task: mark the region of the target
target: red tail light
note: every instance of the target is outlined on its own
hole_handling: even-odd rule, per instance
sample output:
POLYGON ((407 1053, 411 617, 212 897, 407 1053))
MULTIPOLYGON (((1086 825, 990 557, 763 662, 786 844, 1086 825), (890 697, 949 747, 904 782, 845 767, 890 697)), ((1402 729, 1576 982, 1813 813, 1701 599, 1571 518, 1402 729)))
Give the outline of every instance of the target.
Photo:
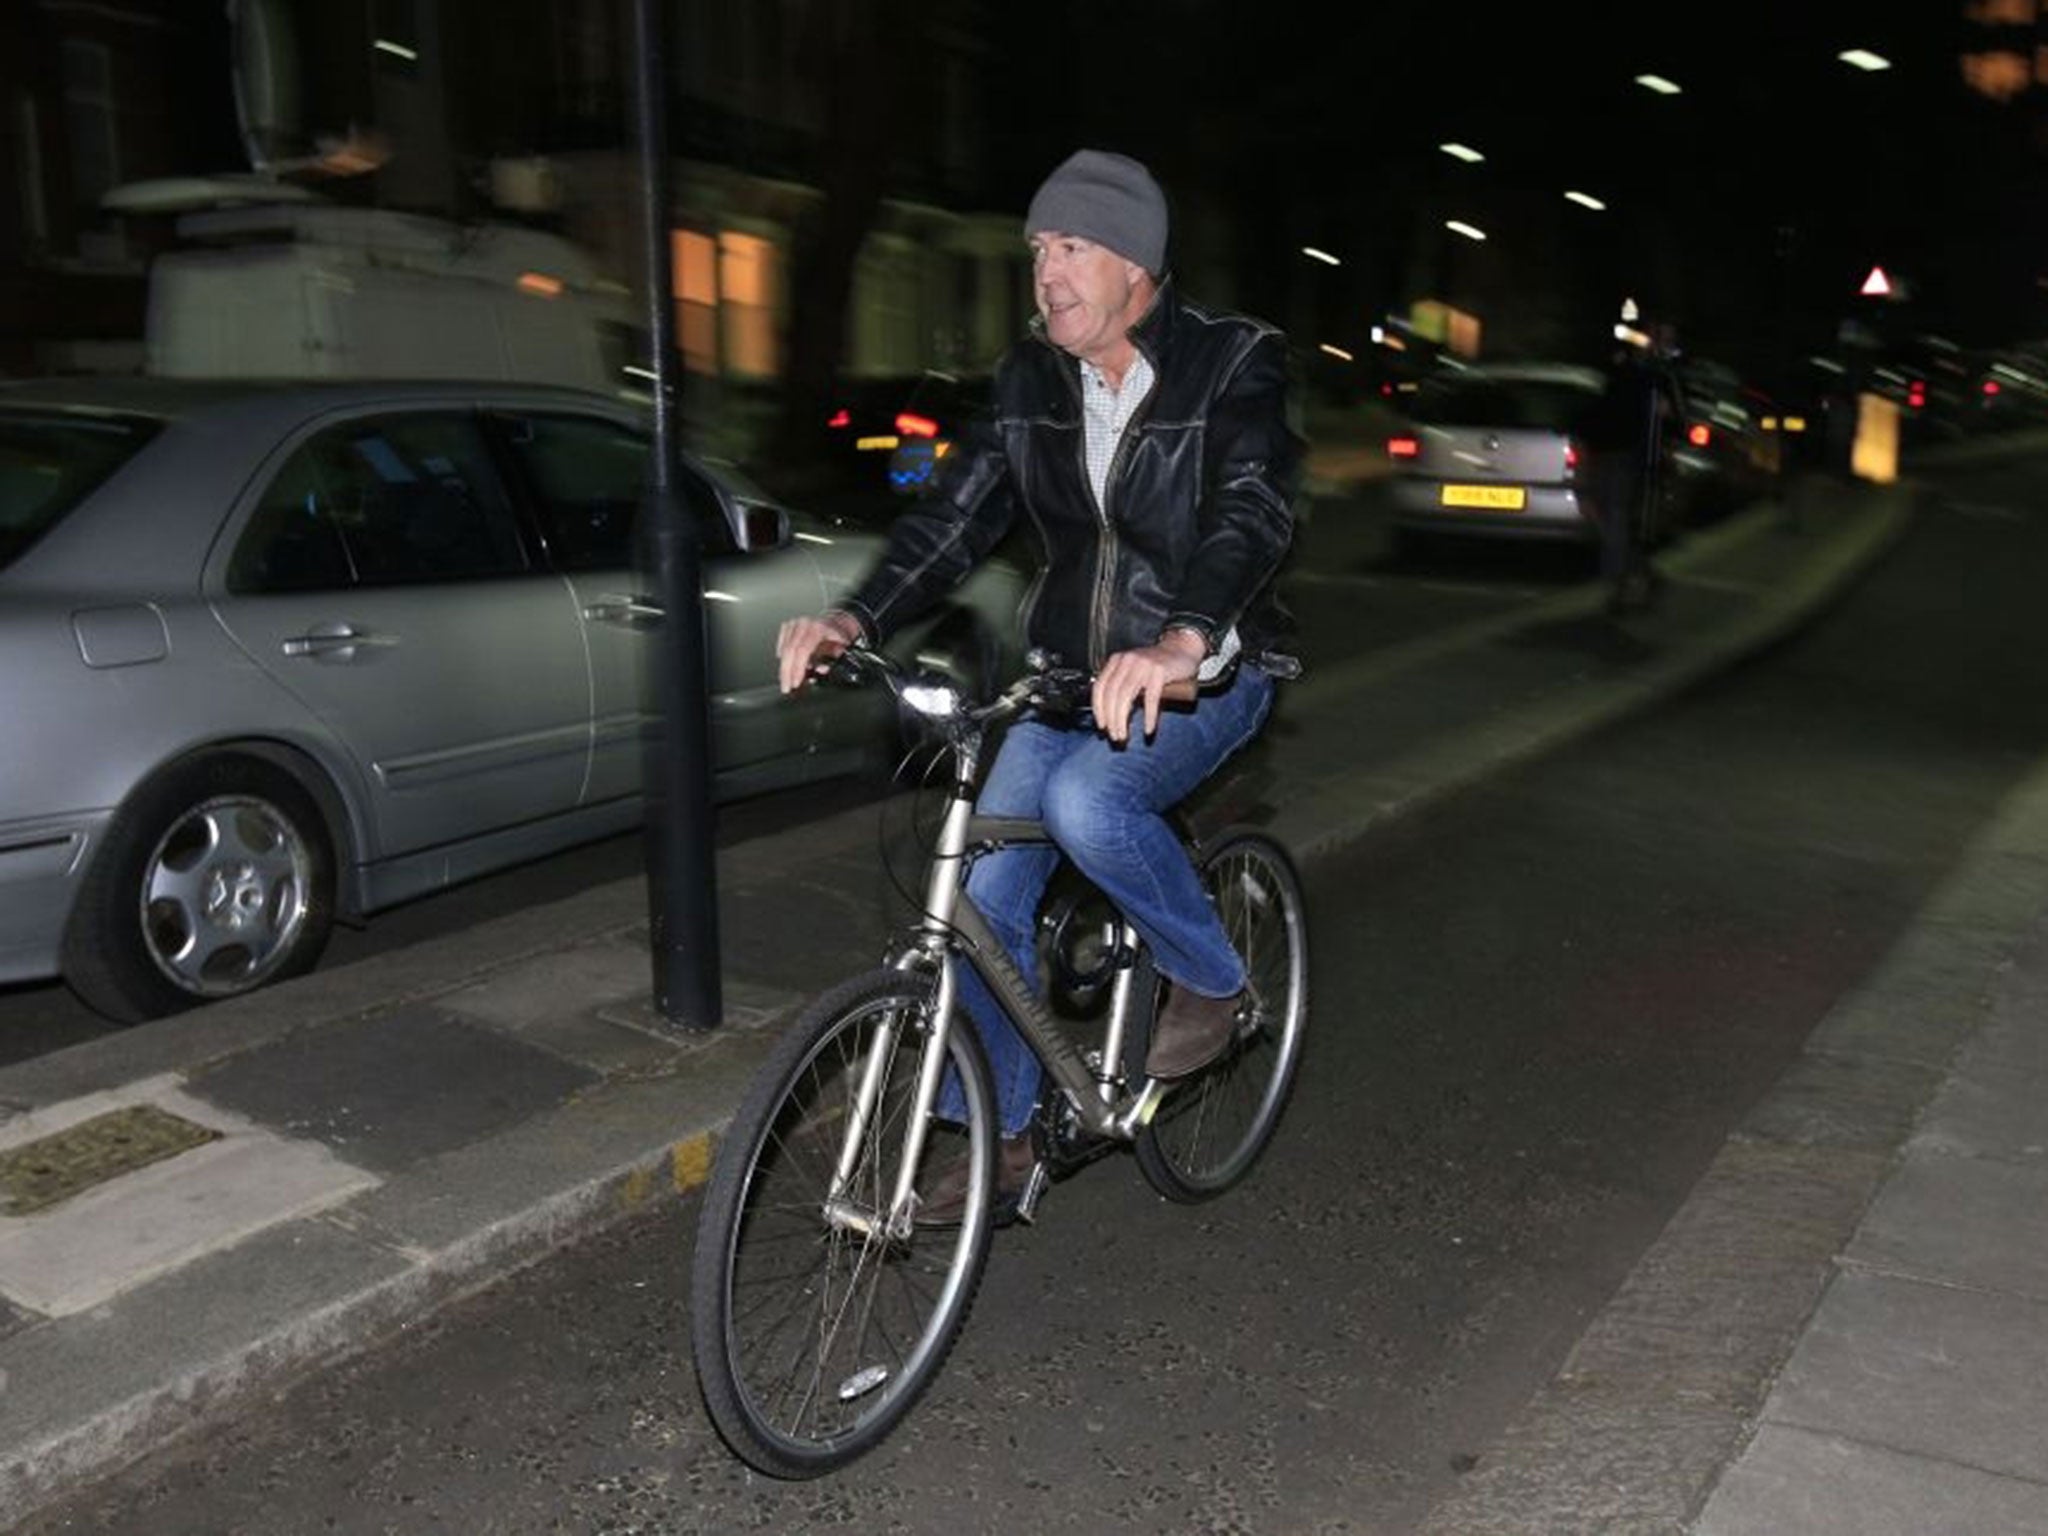
POLYGON ((1708 425, 1704 423, 1695 423, 1689 427, 1687 434, 1688 441, 1693 447, 1704 448, 1709 445, 1711 438, 1711 431, 1708 425))
POLYGON ((1576 470, 1580 462, 1580 451, 1576 442, 1568 439, 1564 446, 1564 462, 1565 468, 1568 472, 1576 470))
POLYGON ((850 412, 845 408, 840 408, 828 420, 827 424, 828 428, 839 429, 849 426, 851 421, 850 412))
POLYGON ((1982 392, 1985 397, 1995 396, 2001 393, 2001 385, 1994 379, 1985 379, 1982 384, 1982 392))
POLYGON ((1411 436, 1396 436, 1389 439, 1386 446, 1387 455, 1392 459, 1415 459, 1419 457, 1421 445, 1418 438, 1411 436))
POLYGON ((895 420, 895 425, 899 435, 928 438, 936 437, 939 430, 938 424, 930 418, 907 412, 899 413, 895 420))

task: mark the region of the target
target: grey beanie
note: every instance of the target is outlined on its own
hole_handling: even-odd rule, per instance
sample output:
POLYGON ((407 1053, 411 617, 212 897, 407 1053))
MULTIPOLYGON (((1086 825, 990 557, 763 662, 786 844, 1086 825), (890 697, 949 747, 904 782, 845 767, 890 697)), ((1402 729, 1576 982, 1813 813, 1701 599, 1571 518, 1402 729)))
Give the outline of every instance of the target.
POLYGON ((1115 153, 1085 149, 1076 152, 1052 172, 1034 195, 1025 220, 1025 236, 1050 231, 1086 237, 1156 274, 1164 270, 1169 219, 1164 193, 1145 167, 1135 160, 1115 153))

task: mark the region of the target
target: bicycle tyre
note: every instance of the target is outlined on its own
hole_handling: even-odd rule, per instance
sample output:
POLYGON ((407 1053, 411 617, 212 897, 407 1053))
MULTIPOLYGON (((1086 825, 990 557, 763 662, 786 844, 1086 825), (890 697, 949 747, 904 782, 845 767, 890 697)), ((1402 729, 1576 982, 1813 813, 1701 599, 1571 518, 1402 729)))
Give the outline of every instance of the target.
POLYGON ((1216 1197, 1242 1179, 1268 1145, 1283 1114, 1296 1075, 1308 1014, 1308 971, 1305 905, 1298 873, 1282 845, 1261 831, 1241 830, 1223 833, 1201 857, 1200 869, 1211 899, 1247 967, 1251 1007, 1231 1049, 1213 1065, 1174 1086, 1135 1140, 1134 1151, 1146 1179, 1159 1194, 1175 1202, 1194 1203, 1216 1197))
POLYGON ((989 1251, 997 1125, 988 1068, 978 1038, 962 1017, 950 1032, 948 1055, 968 1106, 964 1128, 933 1121, 923 1155, 927 1171, 964 1152, 976 1172, 959 1226, 919 1228, 905 1241, 828 1223, 823 1207, 841 1147, 841 1127, 870 1045, 890 1018, 902 1025, 887 1057, 878 1104, 848 1189, 871 1210, 883 1203, 893 1182, 934 990, 931 976, 884 968, 845 982, 813 1002, 762 1068, 727 1132, 700 1214, 692 1272, 692 1342, 699 1387, 714 1424, 731 1449, 759 1471, 786 1479, 810 1478, 835 1470, 877 1446, 898 1424, 937 1374, 965 1319, 989 1251))

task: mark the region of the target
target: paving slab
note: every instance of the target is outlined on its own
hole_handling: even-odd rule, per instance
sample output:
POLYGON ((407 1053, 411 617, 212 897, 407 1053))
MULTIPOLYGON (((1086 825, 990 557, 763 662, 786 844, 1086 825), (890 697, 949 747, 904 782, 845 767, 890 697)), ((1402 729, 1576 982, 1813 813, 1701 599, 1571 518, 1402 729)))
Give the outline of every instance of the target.
POLYGON ((1995 1291, 2048 1303, 2048 1222, 2013 1220, 2013 1212, 2048 1211, 2048 1155, 2025 1166, 1978 1158, 1922 1154, 1909 1156, 1888 1181, 1844 1255, 1845 1262, 1872 1271, 1973 1289, 1995 1291))
POLYGON ((1765 1412, 1765 1422, 1837 1435, 1988 1472, 2048 1483, 2048 1302, 1847 1269, 1837 1274, 1776 1384, 1765 1412))
POLYGON ((388 1173, 510 1127, 600 1081, 596 1073, 504 1034, 463 1021, 433 1005, 413 1004, 347 1026, 300 1032, 243 1054, 191 1078, 191 1091, 207 1101, 299 1136, 318 1138, 361 1166, 388 1173))
POLYGON ((497 1136, 456 1147, 353 1201, 345 1215, 358 1229, 391 1247, 444 1266, 468 1265, 477 1254, 539 1249, 555 1242, 591 1212, 621 1214, 664 1188, 702 1181, 691 1177, 774 1039, 763 1032, 712 1036, 688 1058, 687 1069, 602 1083, 567 1104, 533 1116, 497 1136))
POLYGON ((346 1162, 318 1142, 288 1138, 183 1093, 160 1077, 130 1089, 58 1105, 25 1120, 80 1124, 114 1103, 148 1104, 218 1133, 220 1138, 81 1193, 46 1211, 0 1220, 0 1293, 18 1307, 50 1317, 67 1317, 94 1307, 165 1272, 280 1222, 337 1204, 378 1183, 374 1174, 346 1162))
POLYGON ((523 1035, 565 1018, 581 1018, 587 1010, 635 999, 649 991, 651 964, 646 938, 630 931, 548 952, 523 963, 508 966, 481 981, 435 999, 439 1009, 523 1035))
POLYGON ((2048 1485, 1984 1473, 1973 1468, 1791 1428, 1767 1426, 1726 1476, 1693 1529, 1693 1536, 1959 1536, 2048 1536, 2048 1485))
POLYGON ((2036 1163, 2048 1154, 2048 1122, 2041 1107, 2048 1102, 2048 1074, 1968 1054, 1933 1101, 1912 1145, 1914 1151, 1978 1158, 2006 1158, 2036 1163))

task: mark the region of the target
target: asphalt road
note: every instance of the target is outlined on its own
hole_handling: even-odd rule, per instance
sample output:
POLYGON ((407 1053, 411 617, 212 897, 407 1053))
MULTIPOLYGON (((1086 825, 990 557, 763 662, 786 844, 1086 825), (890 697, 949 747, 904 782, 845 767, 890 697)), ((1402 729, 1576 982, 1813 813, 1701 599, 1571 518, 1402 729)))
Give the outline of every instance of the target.
POLYGON ((1201 1209, 1164 1206, 1116 1159, 1055 1189, 1036 1227, 1002 1235, 968 1334, 933 1392, 900 1437, 848 1473, 813 1485, 776 1485, 747 1473, 718 1446, 697 1405, 684 1340, 690 1203, 612 1231, 447 1312, 409 1336, 112 1481, 33 1526, 34 1532, 806 1532, 849 1526, 876 1531, 1404 1532, 1478 1460, 1518 1405, 1540 1386, 1812 1027, 1891 943, 2006 791, 2048 750, 2048 618, 2033 589, 2048 543, 2032 473, 2009 469, 1955 475, 1913 533, 1831 618, 1738 674, 1372 837, 1312 878, 1316 1013, 1307 1071, 1280 1142, 1245 1187, 1201 1209))

